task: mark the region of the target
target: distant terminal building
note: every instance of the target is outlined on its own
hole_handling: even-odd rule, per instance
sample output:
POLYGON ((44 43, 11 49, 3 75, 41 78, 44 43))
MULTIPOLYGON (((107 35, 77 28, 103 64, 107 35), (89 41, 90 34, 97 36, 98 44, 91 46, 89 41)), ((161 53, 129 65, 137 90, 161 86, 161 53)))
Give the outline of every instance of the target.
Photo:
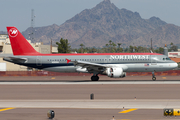
MULTIPOLYGON (((2 57, 0 57, 0 71, 22 71, 33 70, 30 68, 26 68, 28 67, 18 65, 8 62, 4 61, 2 57)), ((0 34, 0 56, 3 56, 5 54, 13 54, 12 51, 11 44, 9 38, 7 34, 0 34)), ((57 47, 51 47, 51 45, 43 45, 43 43, 42 42, 36 43, 31 43, 31 40, 28 40, 28 42, 32 45, 35 50, 41 53, 47 54, 52 53, 58 53, 57 47)))
POLYGON ((179 51, 173 52, 168 52, 168 57, 172 60, 178 63, 180 68, 180 49, 177 50, 179 51))
POLYGON ((173 52, 168 52, 168 57, 179 58, 180 58, 180 49, 177 50, 179 51, 173 52))

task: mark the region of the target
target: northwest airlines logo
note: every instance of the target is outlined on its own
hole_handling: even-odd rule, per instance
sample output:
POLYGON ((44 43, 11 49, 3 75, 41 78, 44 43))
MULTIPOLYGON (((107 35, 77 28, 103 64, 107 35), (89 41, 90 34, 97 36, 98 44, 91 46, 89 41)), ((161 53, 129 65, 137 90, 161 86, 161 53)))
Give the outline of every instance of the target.
POLYGON ((13 28, 9 30, 9 36, 14 37, 16 37, 18 34, 18 30, 14 28, 13 28))
POLYGON ((112 55, 111 54, 110 59, 149 59, 149 55, 112 55))

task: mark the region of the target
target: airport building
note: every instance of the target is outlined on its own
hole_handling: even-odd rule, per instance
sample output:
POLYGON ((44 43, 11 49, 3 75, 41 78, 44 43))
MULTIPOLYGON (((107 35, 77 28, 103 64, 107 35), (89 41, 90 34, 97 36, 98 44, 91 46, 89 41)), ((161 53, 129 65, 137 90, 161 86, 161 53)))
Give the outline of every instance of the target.
POLYGON ((179 58, 180 58, 180 49, 177 50, 179 51, 173 52, 168 52, 168 57, 179 58))
POLYGON ((168 52, 168 57, 172 60, 178 63, 178 64, 180 68, 180 49, 177 50, 179 51, 173 52, 168 52))
MULTIPOLYGON (((0 56, 7 55, 11 55, 13 54, 10 41, 8 35, 6 34, 0 34, 0 56)), ((0 71, 23 71, 32 70, 32 68, 28 68, 24 66, 16 65, 16 64, 4 61, 2 57, 0 57, 0 71)), ((31 43, 31 40, 28 40, 28 42, 32 45, 35 50, 41 53, 47 54, 52 53, 58 53, 57 47, 51 47, 51 45, 43 45, 43 43, 42 42, 38 43, 31 43)))

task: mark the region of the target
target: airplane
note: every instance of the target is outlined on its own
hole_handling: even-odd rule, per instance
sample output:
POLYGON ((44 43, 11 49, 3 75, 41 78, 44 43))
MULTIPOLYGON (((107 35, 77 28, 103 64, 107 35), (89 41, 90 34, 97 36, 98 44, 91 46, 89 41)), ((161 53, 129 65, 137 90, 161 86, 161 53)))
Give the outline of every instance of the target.
POLYGON ((106 75, 109 77, 114 78, 121 78, 126 77, 126 72, 152 72, 152 80, 156 80, 155 74, 153 73, 160 71, 166 71, 171 70, 177 67, 178 65, 177 63, 171 60, 171 59, 164 55, 156 53, 75 53, 53 54, 43 54, 36 51, 24 37, 19 31, 16 27, 7 27, 7 30, 11 44, 13 53, 13 55, 4 57, 3 60, 16 64, 25 66, 38 69, 49 71, 60 72, 75 72, 92 73, 93 75, 91 78, 92 81, 98 81, 99 79, 99 74, 106 75))

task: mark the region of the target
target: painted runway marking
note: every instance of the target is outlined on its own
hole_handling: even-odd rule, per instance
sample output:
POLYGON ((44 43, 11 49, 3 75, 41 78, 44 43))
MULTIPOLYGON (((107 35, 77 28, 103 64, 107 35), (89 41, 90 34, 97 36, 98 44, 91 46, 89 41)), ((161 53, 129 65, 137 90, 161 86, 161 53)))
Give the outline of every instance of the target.
POLYGON ((107 85, 116 84, 180 84, 180 81, 140 81, 142 82, 138 81, 126 81, 112 82, 114 81, 110 82, 104 82, 98 81, 100 82, 0 82, 0 85, 82 85, 86 84, 91 85, 98 85, 98 84, 102 85, 103 84, 105 85, 109 84, 107 85))
POLYGON ((10 107, 12 108, 8 108, 0 109, 0 112, 8 110, 15 109, 14 107, 10 107))
MULTIPOLYGON (((130 119, 113 119, 116 120, 132 120, 130 119)), ((113 120, 112 118, 111 120, 113 120)))
POLYGON ((129 109, 124 111, 118 112, 121 113, 127 113, 138 109, 129 109))

